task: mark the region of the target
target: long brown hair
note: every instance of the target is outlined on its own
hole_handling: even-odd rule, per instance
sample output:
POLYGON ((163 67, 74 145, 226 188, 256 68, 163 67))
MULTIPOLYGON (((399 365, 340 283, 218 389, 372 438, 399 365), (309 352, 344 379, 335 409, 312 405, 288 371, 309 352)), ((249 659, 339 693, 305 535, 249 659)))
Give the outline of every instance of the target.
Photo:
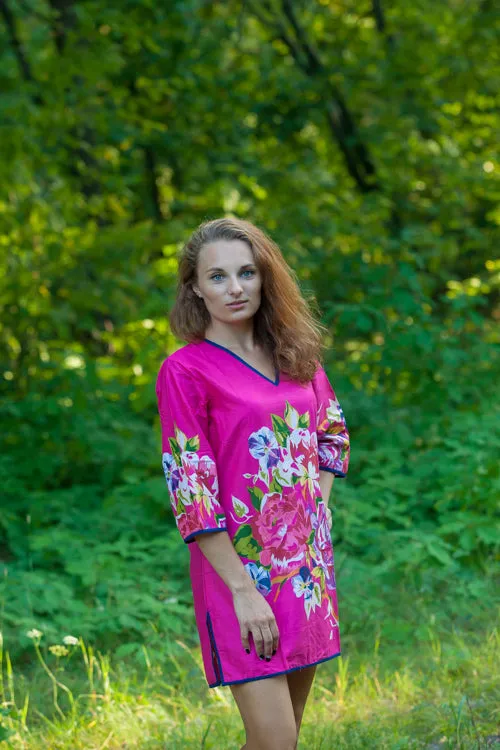
POLYGON ((279 247, 265 232, 248 221, 236 218, 220 218, 204 222, 194 231, 182 249, 179 260, 177 296, 169 317, 171 330, 177 338, 190 342, 203 340, 211 318, 203 300, 196 295, 192 285, 197 282, 197 264, 200 251, 206 244, 221 240, 243 240, 249 245, 262 278, 261 304, 254 316, 254 333, 257 343, 265 349, 278 369, 302 383, 310 382, 316 370, 318 362, 323 363, 322 351, 325 346, 322 341, 322 333, 328 333, 311 309, 318 306, 314 294, 305 299, 300 289, 296 273, 286 262, 279 247))

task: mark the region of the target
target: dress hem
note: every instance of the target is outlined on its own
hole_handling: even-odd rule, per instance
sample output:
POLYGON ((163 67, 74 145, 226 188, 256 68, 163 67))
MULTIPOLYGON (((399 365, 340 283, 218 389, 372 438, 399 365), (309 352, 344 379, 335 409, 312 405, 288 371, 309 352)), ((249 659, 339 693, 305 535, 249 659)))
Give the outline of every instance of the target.
POLYGON ((308 664, 295 667, 279 672, 238 680, 219 680, 213 683, 208 683, 208 688, 213 688, 221 686, 225 686, 261 680, 293 672, 328 661, 341 655, 341 650, 340 652, 308 664))

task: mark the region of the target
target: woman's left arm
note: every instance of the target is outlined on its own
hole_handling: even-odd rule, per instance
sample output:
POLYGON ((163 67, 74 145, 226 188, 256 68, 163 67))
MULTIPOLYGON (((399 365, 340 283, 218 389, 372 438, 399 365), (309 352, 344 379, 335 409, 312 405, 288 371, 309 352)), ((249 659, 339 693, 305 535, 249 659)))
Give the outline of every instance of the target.
POLYGON ((332 472, 320 470, 319 473, 319 481, 321 492, 322 497, 326 505, 328 506, 330 494, 335 476, 332 472))

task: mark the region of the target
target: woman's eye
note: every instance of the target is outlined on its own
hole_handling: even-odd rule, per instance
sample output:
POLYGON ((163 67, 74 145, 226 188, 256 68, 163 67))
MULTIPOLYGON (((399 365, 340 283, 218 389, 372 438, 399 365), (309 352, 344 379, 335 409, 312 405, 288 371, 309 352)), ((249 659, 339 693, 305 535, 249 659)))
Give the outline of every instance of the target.
MULTIPOLYGON (((242 273, 249 273, 253 275, 256 272, 252 269, 247 269, 242 273)), ((214 280, 217 279, 215 278, 223 275, 219 273, 218 273, 213 275, 210 278, 214 280)))

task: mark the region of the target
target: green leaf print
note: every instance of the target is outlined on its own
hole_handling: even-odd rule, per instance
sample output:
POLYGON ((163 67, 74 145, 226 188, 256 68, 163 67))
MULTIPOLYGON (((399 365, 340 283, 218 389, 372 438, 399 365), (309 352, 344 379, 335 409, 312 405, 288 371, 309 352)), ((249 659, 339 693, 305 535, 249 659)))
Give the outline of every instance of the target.
POLYGON ((210 514, 212 510, 212 498, 209 494, 205 493, 204 493, 202 497, 204 507, 207 512, 207 514, 210 514))
POLYGON ((248 489, 251 499, 253 506, 260 512, 261 509, 262 499, 264 495, 263 491, 259 488, 255 487, 249 487, 248 489))
POLYGON ((298 423, 298 427, 304 429, 310 426, 310 415, 308 411, 300 415, 298 423))
POLYGON ((275 474, 273 474, 273 478, 270 484, 269 488, 269 492, 273 493, 271 492, 281 493, 284 486, 280 484, 275 474))
POLYGON ((249 524, 245 524, 239 527, 233 539, 233 544, 238 555, 246 557, 249 560, 257 562, 262 548, 255 539, 252 534, 252 528, 249 524))
POLYGON ((285 421, 279 415, 271 414, 272 423, 273 427, 273 431, 276 437, 278 444, 282 446, 286 445, 290 430, 285 421))
POLYGON ((180 466, 181 462, 181 455, 180 448, 176 439, 171 437, 168 438, 170 444, 171 452, 177 466, 180 466))
POLYGON ((242 518, 249 513, 249 507, 242 501, 238 498, 232 495, 233 507, 234 511, 237 517, 242 518))
POLYGON ((293 430, 297 428, 299 420, 299 415, 297 410, 286 400, 286 405, 284 415, 286 424, 293 430))
POLYGON ((200 446, 200 442, 199 437, 200 436, 196 435, 187 440, 185 448, 186 451, 195 452, 199 451, 200 446))
POLYGON ((186 506, 184 504, 180 496, 177 497, 177 502, 174 501, 175 509, 175 514, 178 516, 183 513, 185 513, 186 506))

